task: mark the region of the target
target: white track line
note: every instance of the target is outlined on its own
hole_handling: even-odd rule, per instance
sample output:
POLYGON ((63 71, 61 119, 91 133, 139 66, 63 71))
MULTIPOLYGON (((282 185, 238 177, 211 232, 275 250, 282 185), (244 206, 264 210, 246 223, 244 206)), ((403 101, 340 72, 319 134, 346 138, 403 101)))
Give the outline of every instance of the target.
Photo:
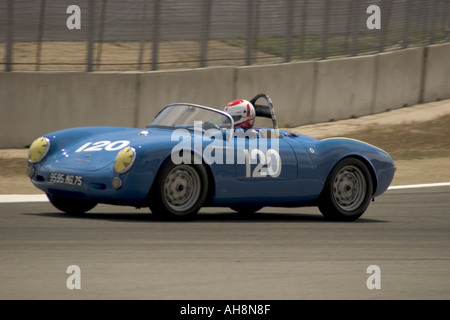
POLYGON ((392 186, 389 187, 388 190, 404 189, 421 188, 435 187, 450 186, 450 182, 445 182, 441 183, 437 183, 421 184, 406 185, 392 186))
POLYGON ((5 195, 0 195, 0 203, 16 203, 35 202, 48 202, 48 197, 44 194, 9 194, 5 195))
MULTIPOLYGON (((0 203, 16 203, 37 202, 48 202, 47 196, 43 194, 8 194, 4 195, 0 195, 0 203)), ((441 183, 417 184, 410 185, 406 185, 390 186, 387 190, 411 189, 416 188, 422 188, 435 187, 450 186, 450 182, 445 182, 441 183)))

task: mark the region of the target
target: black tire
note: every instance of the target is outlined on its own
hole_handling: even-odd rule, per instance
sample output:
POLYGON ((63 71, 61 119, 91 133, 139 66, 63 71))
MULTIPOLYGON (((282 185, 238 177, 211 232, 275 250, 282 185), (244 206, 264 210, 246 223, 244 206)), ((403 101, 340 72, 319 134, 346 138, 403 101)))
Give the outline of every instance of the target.
POLYGON ((345 158, 336 165, 331 172, 328 177, 323 190, 319 198, 318 207, 325 218, 329 220, 340 221, 353 221, 358 219, 366 210, 369 204, 373 194, 373 184, 370 172, 366 165, 361 161, 355 158, 345 158))
POLYGON ((52 205, 59 210, 69 214, 76 215, 85 213, 94 208, 98 204, 94 201, 92 201, 83 199, 64 197, 47 194, 47 196, 52 205))
POLYGON ((235 211, 239 214, 244 215, 250 215, 255 213, 264 207, 260 206, 231 206, 230 208, 235 211))
POLYGON ((182 164, 176 165, 169 159, 163 166, 155 180, 150 194, 149 203, 150 209, 155 216, 168 219, 187 219, 195 216, 205 202, 208 192, 208 175, 205 167, 200 164, 182 164))

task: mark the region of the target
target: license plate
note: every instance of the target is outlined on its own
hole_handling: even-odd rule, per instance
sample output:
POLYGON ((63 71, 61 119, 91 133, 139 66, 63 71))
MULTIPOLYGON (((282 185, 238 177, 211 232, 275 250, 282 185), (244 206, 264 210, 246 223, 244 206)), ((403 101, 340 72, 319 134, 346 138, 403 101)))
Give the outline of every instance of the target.
POLYGON ((66 184, 70 185, 81 186, 83 183, 83 177, 79 176, 66 174, 60 173, 51 173, 50 175, 49 182, 56 183, 66 184))

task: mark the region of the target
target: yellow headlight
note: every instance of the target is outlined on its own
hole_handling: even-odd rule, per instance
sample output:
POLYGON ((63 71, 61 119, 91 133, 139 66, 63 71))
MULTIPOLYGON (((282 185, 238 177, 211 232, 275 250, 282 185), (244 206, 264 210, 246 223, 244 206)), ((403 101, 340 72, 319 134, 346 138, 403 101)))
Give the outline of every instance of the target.
POLYGON ((28 160, 33 163, 36 163, 42 160, 46 155, 50 147, 50 141, 48 138, 44 137, 40 137, 33 142, 29 148, 28 153, 28 160))
POLYGON ((134 163, 136 157, 136 153, 134 148, 130 147, 127 147, 118 152, 118 153, 115 159, 114 166, 115 171, 119 173, 124 173, 128 171, 132 166, 134 163))

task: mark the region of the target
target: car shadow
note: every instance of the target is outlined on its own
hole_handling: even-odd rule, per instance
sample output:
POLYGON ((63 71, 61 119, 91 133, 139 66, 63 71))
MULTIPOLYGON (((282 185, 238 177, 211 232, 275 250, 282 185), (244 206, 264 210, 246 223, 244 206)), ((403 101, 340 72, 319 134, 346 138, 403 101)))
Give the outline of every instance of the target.
POLYGON ((148 222, 171 223, 202 223, 226 221, 224 222, 247 223, 270 222, 304 222, 327 223, 381 223, 387 221, 368 219, 362 217, 357 220, 352 222, 334 221, 327 220, 321 214, 297 213, 289 213, 263 212, 244 215, 233 212, 222 212, 218 213, 205 211, 199 213, 194 217, 188 220, 182 220, 164 219, 156 216, 150 213, 111 213, 113 212, 98 213, 94 212, 82 214, 69 214, 57 212, 23 213, 29 215, 63 219, 86 219, 103 220, 119 222, 135 222, 139 221, 148 222))

